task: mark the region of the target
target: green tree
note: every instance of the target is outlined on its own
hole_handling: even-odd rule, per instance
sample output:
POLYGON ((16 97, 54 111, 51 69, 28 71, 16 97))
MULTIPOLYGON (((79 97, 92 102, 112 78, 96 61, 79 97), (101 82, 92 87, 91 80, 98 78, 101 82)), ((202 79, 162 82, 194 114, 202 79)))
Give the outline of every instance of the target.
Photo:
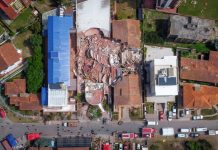
POLYGON ((35 23, 31 25, 30 30, 35 34, 42 32, 41 31, 41 22, 38 21, 36 22, 35 23))
POLYGON ((186 150, 212 150, 212 146, 207 140, 201 139, 197 141, 187 141, 185 142, 186 150))
POLYGON ((145 32, 144 35, 144 43, 155 44, 163 44, 164 42, 163 38, 159 36, 156 32, 145 32))
POLYGON ((33 53, 32 58, 31 56, 28 60, 28 66, 26 74, 27 78, 27 88, 28 92, 35 93, 37 93, 42 86, 44 78, 43 63, 42 45, 42 39, 41 35, 37 34, 35 34, 30 38, 30 42, 33 53))
POLYGON ((159 150, 159 146, 157 145, 152 144, 150 147, 150 150, 159 150))

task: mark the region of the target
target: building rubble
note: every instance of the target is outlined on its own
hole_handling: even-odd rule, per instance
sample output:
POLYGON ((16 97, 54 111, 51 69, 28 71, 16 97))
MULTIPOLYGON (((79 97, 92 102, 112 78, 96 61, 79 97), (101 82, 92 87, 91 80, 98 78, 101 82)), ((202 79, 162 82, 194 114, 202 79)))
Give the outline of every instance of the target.
POLYGON ((136 72, 137 70, 137 64, 139 64, 141 60, 141 53, 137 50, 132 49, 127 46, 127 45, 113 41, 107 38, 104 38, 101 33, 96 31, 98 29, 90 29, 94 31, 88 31, 89 34, 81 34, 79 39, 80 39, 78 46, 79 52, 78 50, 77 59, 78 75, 84 79, 90 80, 91 81, 95 83, 97 82, 99 83, 103 83, 107 85, 111 85, 123 72, 127 73, 132 72, 136 72))

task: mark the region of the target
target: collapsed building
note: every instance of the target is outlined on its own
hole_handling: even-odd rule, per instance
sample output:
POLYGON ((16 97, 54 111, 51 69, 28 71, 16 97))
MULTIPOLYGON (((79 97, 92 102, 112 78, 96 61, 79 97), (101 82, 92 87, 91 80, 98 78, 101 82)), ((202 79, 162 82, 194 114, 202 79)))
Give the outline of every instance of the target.
POLYGON ((132 49, 127 46, 129 45, 122 44, 103 37, 100 30, 96 29, 91 29, 80 35, 79 50, 77 59, 78 75, 82 77, 83 79, 87 79, 91 81, 97 83, 95 82, 103 83, 107 85, 111 85, 116 79, 124 73, 137 72, 137 67, 141 60, 141 55, 139 50, 132 49))

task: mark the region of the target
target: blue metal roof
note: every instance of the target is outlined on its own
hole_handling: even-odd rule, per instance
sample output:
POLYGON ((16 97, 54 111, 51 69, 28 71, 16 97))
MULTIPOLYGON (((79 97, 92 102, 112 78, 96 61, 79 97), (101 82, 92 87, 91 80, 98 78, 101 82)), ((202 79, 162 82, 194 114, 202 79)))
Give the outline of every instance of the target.
POLYGON ((11 147, 15 147, 17 145, 17 141, 16 140, 12 134, 8 134, 6 137, 6 139, 11 147))
POLYGON ((48 19, 48 83, 51 84, 64 82, 65 84, 69 86, 70 84, 70 30, 73 26, 73 22, 72 17, 68 16, 62 16, 64 17, 56 16, 49 16, 48 19))
POLYGON ((48 89, 44 87, 42 87, 41 90, 41 105, 43 106, 47 106, 48 104, 48 89))

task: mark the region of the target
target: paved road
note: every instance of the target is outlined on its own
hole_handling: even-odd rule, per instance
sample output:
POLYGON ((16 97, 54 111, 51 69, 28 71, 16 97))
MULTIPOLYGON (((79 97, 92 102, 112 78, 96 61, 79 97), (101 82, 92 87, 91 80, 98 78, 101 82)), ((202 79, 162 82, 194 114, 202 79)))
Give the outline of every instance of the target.
MULTIPOLYGON (((114 122, 109 122, 103 126, 101 122, 84 122, 80 123, 78 127, 74 128, 70 127, 63 127, 60 125, 46 125, 46 126, 42 124, 22 124, 18 123, 12 124, 5 122, 1 123, 0 126, 0 139, 6 136, 7 134, 12 133, 17 137, 24 135, 27 132, 41 132, 43 137, 44 136, 49 137, 54 137, 58 136, 58 134, 62 136, 71 136, 82 135, 87 136, 91 135, 91 130, 94 130, 94 132, 99 134, 106 135, 110 135, 115 131, 123 132, 123 131, 139 133, 140 128, 144 127, 144 126, 143 122, 138 121, 136 122, 127 122, 120 125, 114 122)), ((210 121, 203 120, 199 121, 174 121, 170 122, 166 121, 159 122, 159 125, 155 128, 159 129, 163 127, 174 127, 175 131, 178 131, 179 128, 183 128, 202 127, 206 127, 209 129, 218 129, 218 120, 210 121)))

